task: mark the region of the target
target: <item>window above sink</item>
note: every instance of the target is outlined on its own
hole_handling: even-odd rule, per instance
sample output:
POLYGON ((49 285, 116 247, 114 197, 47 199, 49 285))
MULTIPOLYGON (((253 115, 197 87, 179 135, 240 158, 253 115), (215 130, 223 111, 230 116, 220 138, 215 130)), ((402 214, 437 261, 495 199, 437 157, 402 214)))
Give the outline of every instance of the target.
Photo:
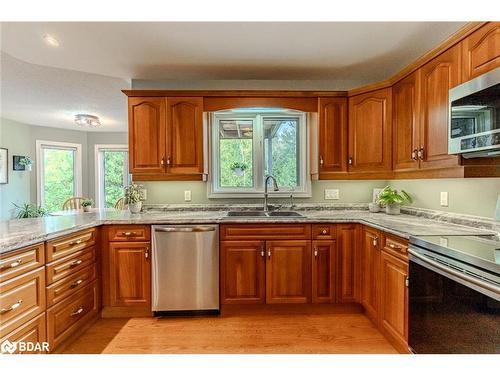
POLYGON ((213 112, 210 117, 211 139, 211 159, 208 197, 213 198, 250 197, 261 197, 264 192, 264 181, 266 175, 272 175, 276 178, 280 191, 270 193, 270 196, 289 197, 292 192, 296 196, 310 196, 310 178, 308 168, 308 144, 306 123, 307 113, 299 111, 273 108, 242 108, 225 111, 213 112))

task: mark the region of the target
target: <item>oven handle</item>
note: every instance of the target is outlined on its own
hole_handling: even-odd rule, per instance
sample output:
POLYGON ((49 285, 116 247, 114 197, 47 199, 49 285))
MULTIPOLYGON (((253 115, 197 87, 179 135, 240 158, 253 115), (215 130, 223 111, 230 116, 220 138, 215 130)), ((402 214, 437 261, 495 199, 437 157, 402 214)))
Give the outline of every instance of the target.
POLYGON ((193 227, 160 227, 154 228, 155 232, 206 232, 215 231, 216 227, 202 226, 197 226, 193 227))
POLYGON ((420 260, 438 269, 446 274, 452 275, 467 282, 468 282, 495 293, 500 294, 500 287, 497 287, 494 285, 473 277, 449 267, 447 267, 438 262, 435 261, 428 257, 422 255, 409 247, 408 253, 420 260))

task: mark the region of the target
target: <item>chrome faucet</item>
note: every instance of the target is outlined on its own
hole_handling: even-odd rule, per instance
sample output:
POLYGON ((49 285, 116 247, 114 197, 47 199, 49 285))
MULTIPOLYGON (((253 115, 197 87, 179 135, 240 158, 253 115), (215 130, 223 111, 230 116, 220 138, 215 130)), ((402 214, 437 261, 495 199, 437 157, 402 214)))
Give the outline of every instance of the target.
POLYGON ((264 210, 265 212, 269 211, 268 200, 268 182, 271 178, 273 182, 273 190, 275 191, 279 191, 279 188, 276 180, 274 176, 270 175, 267 175, 265 179, 264 186, 265 184, 264 201, 264 210))

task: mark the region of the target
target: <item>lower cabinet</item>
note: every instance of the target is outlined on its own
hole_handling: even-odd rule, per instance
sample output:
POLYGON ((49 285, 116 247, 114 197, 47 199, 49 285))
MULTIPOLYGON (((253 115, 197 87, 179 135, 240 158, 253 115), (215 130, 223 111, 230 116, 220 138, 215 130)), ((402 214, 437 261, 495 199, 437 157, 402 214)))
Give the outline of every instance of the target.
POLYGON ((306 303, 310 302, 311 288, 311 241, 305 240, 285 240, 281 241, 266 241, 267 258, 266 271, 266 302, 270 304, 277 303, 306 303))
POLYGON ((337 229, 338 255, 337 302, 359 302, 359 277, 358 230, 358 224, 338 224, 337 229))
POLYGON ((230 304, 265 303, 265 241, 222 241, 220 245, 221 279, 221 294, 223 303, 230 304))
POLYGON ((121 306, 150 308, 151 302, 151 275, 150 252, 150 242, 111 242, 109 245, 109 264, 110 262, 109 278, 110 305, 116 307, 121 306))
POLYGON ((335 293, 336 263, 337 259, 336 252, 336 240, 312 240, 312 303, 335 303, 335 293))
POLYGON ((379 231, 368 227, 364 227, 363 232, 361 259, 362 268, 361 266, 361 301, 369 318, 377 324, 379 317, 379 310, 380 268, 380 253, 381 235, 379 231))
POLYGON ((401 351, 407 351, 408 331, 408 290, 407 286, 408 272, 408 262, 394 256, 384 250, 381 253, 381 302, 380 321, 381 329, 397 348, 401 351))

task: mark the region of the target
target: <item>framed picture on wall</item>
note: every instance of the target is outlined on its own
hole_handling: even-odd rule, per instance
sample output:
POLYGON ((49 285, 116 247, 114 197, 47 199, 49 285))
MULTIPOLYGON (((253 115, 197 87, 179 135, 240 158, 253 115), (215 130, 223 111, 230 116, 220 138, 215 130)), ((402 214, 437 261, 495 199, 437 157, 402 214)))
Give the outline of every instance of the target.
POLYGON ((4 148, 0 148, 0 184, 7 184, 8 182, 8 149, 4 148))
POLYGON ((13 158, 13 170, 16 171, 25 171, 25 165, 21 163, 21 160, 25 158, 24 156, 14 155, 13 158))

